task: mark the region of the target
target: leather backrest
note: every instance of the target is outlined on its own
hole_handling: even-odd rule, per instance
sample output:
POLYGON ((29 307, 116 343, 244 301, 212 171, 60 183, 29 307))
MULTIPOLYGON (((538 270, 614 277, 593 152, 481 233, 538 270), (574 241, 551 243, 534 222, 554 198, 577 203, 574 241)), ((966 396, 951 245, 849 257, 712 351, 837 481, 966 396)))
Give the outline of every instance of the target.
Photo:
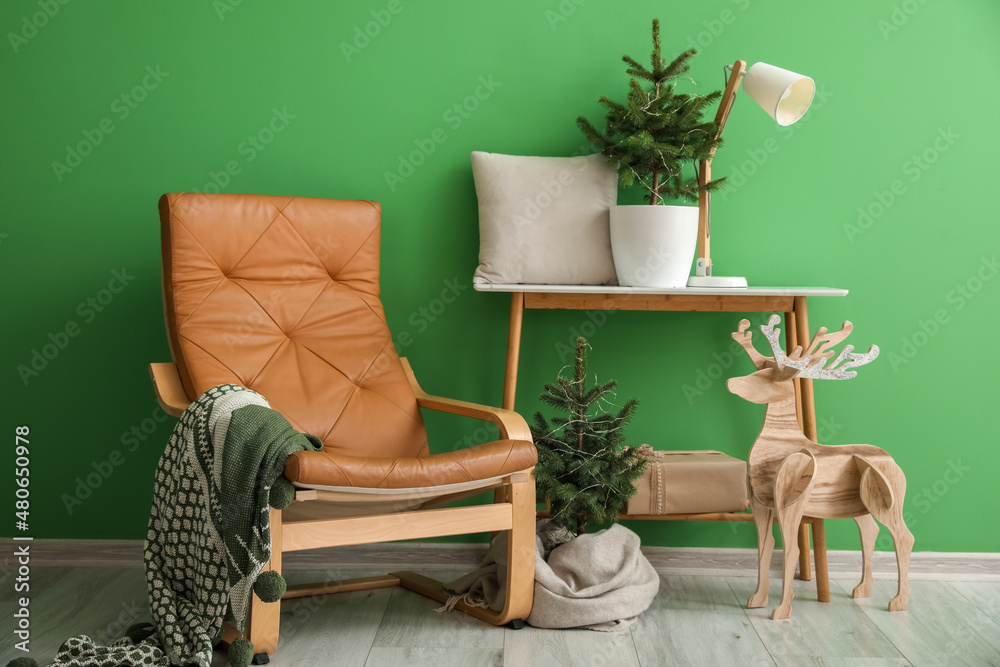
POLYGON ((380 206, 374 202, 252 195, 175 193, 160 198, 165 315, 171 351, 190 399, 219 384, 235 383, 259 392, 299 430, 320 437, 328 450, 360 456, 410 457, 427 455, 427 439, 422 417, 391 338, 379 296, 380 206))

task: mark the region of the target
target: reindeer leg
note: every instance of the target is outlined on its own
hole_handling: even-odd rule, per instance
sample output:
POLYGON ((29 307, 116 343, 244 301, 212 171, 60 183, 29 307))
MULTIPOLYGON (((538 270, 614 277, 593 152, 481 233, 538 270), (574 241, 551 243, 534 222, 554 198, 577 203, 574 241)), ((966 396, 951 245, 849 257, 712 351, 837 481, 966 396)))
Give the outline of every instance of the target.
POLYGON ((758 499, 751 489, 750 501, 758 536, 758 587, 747 603, 748 608, 756 608, 768 605, 769 571, 775 541, 772 526, 774 511, 758 499))
POLYGON ((908 581, 908 572, 910 556, 914 542, 914 537, 905 524, 900 511, 893 516, 887 526, 893 537, 898 569, 898 583, 897 594, 890 602, 888 607, 889 611, 902 611, 907 609, 910 592, 908 581))
POLYGON ((861 535, 862 557, 862 581, 853 589, 852 598, 866 598, 870 596, 873 579, 873 554, 875 542, 879 532, 879 527, 870 513, 855 518, 861 535))
POLYGON ((804 513, 804 502, 791 504, 791 506, 777 509, 778 520, 781 531, 784 547, 783 581, 782 598, 772 615, 773 620, 789 618, 791 609, 791 602, 794 596, 793 587, 795 568, 798 559, 799 549, 797 538, 798 528, 804 513))
POLYGON ((888 462, 888 471, 877 468, 870 460, 860 458, 859 468, 864 468, 861 478, 860 495, 863 503, 875 518, 886 526, 893 538, 898 568, 898 586, 897 595, 889 602, 889 611, 901 611, 907 609, 910 592, 908 582, 908 566, 914 540, 902 517, 903 499, 905 495, 905 477, 899 467, 892 461, 888 462))
POLYGON ((794 596, 793 587, 794 572, 798 557, 799 548, 797 538, 799 525, 804 514, 808 499, 812 492, 816 466, 815 458, 807 451, 792 454, 783 461, 776 472, 774 486, 775 505, 784 545, 783 583, 782 598, 772 615, 773 620, 789 618, 791 609, 791 602, 794 596))

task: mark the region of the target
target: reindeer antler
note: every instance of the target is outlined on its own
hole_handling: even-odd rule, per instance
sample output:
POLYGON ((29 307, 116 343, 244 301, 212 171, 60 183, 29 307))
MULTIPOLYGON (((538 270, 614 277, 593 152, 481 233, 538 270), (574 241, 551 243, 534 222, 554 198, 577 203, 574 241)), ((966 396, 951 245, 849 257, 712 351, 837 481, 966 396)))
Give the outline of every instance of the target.
MULTIPOLYGON (((780 334, 781 330, 774 327, 781 321, 779 315, 771 315, 766 325, 761 325, 760 329, 768 341, 772 350, 774 362, 778 369, 788 366, 790 362, 781 346, 778 338, 780 334)), ((798 359, 802 352, 801 345, 792 352, 791 360, 798 359)))
POLYGON ((847 344, 828 369, 824 367, 835 352, 830 348, 846 339, 853 329, 852 322, 845 321, 840 331, 827 335, 827 328, 820 328, 805 351, 799 345, 789 356, 785 356, 778 341, 780 330, 773 327, 781 320, 777 315, 773 315, 761 329, 775 353, 774 359, 779 369, 785 367, 799 369, 795 377, 803 378, 844 380, 856 377, 857 372, 848 370, 871 362, 879 355, 878 345, 872 345, 867 353, 853 353, 854 345, 847 344))
POLYGON ((752 340, 752 332, 746 332, 751 323, 746 319, 742 319, 739 324, 737 332, 731 334, 732 338, 744 348, 755 367, 759 370, 763 369, 768 362, 772 361, 772 359, 764 356, 757 351, 753 345, 752 340))
POLYGON ((866 353, 853 353, 854 346, 849 344, 845 347, 828 369, 823 368, 828 358, 824 358, 818 363, 800 372, 798 378, 832 379, 841 380, 856 377, 857 371, 848 371, 848 369, 868 364, 878 357, 879 349, 877 345, 872 345, 866 353))
POLYGON ((832 357, 834 353, 830 348, 841 342, 849 336, 853 329, 853 324, 849 321, 845 321, 841 330, 828 336, 826 335, 828 330, 824 327, 821 327, 813 338, 810 345, 805 352, 805 355, 817 359, 821 357, 826 358, 832 357))

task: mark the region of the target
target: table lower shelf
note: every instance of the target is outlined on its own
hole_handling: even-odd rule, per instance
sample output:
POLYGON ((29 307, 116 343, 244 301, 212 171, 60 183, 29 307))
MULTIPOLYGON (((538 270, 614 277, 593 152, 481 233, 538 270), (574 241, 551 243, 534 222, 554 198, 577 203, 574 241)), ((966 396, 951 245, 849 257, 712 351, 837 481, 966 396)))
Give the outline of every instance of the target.
MULTIPOLYGON (((619 514, 619 520, 662 520, 685 521, 715 521, 738 522, 754 522, 753 513, 717 512, 718 513, 693 513, 654 515, 619 514)), ((811 524, 818 520, 811 517, 803 517, 802 523, 811 524)), ((773 520, 777 524, 777 516, 773 520)))
MULTIPOLYGON (((743 522, 754 522, 753 513, 747 512, 712 512, 710 513, 686 513, 653 515, 647 514, 618 514, 618 520, 657 520, 690 521, 743 522)), ((550 510, 537 510, 537 518, 549 518, 550 510)), ((803 517, 802 524, 811 524, 822 520, 811 517, 803 517)), ((778 521, 775 515, 774 524, 778 521)))

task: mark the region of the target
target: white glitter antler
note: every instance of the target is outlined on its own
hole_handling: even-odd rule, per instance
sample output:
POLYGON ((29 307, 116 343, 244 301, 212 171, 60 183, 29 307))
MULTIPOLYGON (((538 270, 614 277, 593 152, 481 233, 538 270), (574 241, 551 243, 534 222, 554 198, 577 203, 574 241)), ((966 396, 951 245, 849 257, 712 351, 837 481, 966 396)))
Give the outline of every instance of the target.
POLYGON ((844 380, 856 377, 857 372, 849 369, 870 363, 879 355, 879 348, 873 344, 866 353, 853 353, 854 345, 846 345, 830 366, 826 367, 828 360, 836 354, 832 347, 846 339, 854 329, 851 322, 845 321, 840 331, 830 334, 826 328, 820 328, 805 351, 799 345, 790 355, 786 356, 778 340, 780 329, 774 329, 780 318, 774 314, 761 329, 768 341, 774 353, 774 358, 778 368, 795 368, 799 371, 795 376, 800 378, 844 380))

